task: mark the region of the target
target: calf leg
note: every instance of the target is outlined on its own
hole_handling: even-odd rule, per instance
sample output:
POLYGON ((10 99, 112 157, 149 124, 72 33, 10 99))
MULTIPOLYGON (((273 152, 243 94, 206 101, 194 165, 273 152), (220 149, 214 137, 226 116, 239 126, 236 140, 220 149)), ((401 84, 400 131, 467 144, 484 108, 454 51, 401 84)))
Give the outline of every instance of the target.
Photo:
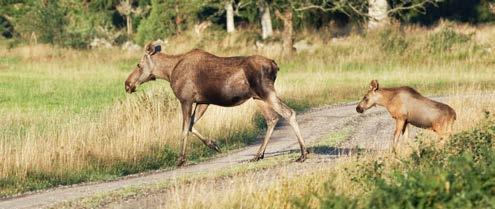
POLYGON ((407 122, 403 119, 396 119, 396 126, 394 136, 392 151, 395 152, 396 152, 398 141, 406 123, 407 122))
POLYGON ((300 162, 302 162, 306 160, 308 152, 307 151, 304 140, 301 135, 300 130, 298 124, 296 120, 296 112, 283 103, 276 95, 274 92, 273 94, 271 94, 267 101, 275 111, 285 119, 288 120, 295 133, 299 143, 301 151, 301 156, 295 161, 300 162))
POLYGON ((186 161, 186 154, 187 140, 188 134, 191 129, 193 124, 191 119, 194 115, 191 117, 192 105, 191 103, 187 102, 181 102, 181 106, 183 115, 182 136, 181 143, 181 151, 177 164, 177 166, 182 166, 186 161))
POLYGON ((406 141, 409 139, 409 129, 408 124, 410 124, 406 122, 404 125, 402 132, 403 140, 406 141))
POLYGON ((196 109, 195 113, 193 113, 192 117, 193 125, 191 128, 191 132, 201 140, 205 145, 214 150, 218 152, 221 152, 220 148, 214 140, 208 139, 201 134, 198 130, 193 127, 199 119, 203 116, 207 109, 209 105, 207 104, 196 104, 196 109))
POLYGON ((279 118, 277 114, 266 102, 259 100, 255 100, 262 113, 267 124, 267 131, 263 140, 263 142, 258 151, 253 161, 257 161, 264 158, 264 155, 268 142, 270 139, 274 129, 279 119, 279 118))

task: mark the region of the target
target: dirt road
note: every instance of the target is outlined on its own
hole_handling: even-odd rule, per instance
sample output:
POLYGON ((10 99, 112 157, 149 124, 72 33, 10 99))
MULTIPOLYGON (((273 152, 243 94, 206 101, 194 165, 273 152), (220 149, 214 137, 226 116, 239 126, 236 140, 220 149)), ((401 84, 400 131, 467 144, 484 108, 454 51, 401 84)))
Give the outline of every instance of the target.
MULTIPOLYGON (((314 143, 319 139, 333 132, 345 129, 351 130, 351 137, 336 148, 330 147, 326 149, 326 155, 336 155, 351 148, 359 147, 372 150, 382 150, 388 148, 391 142, 391 136, 394 123, 384 108, 374 108, 368 111, 364 114, 358 114, 355 110, 355 104, 347 104, 345 105, 331 106, 315 109, 299 114, 297 118, 303 135, 308 144, 314 143)), ((195 165, 186 166, 179 169, 167 171, 161 171, 130 177, 123 178, 119 180, 108 182, 77 185, 68 187, 56 188, 35 193, 7 199, 0 200, 0 208, 10 209, 15 208, 43 208, 63 201, 67 201, 89 196, 103 192, 108 192, 132 186, 139 186, 157 183, 183 175, 205 172, 215 172, 233 165, 245 162, 254 157, 259 145, 255 144, 247 147, 241 150, 233 151, 225 156, 214 159, 195 165)), ((290 150, 298 149, 297 141, 289 125, 285 122, 281 122, 274 133, 267 149, 265 157, 286 153, 290 150)), ((313 153, 310 155, 318 155, 318 153, 313 153)))

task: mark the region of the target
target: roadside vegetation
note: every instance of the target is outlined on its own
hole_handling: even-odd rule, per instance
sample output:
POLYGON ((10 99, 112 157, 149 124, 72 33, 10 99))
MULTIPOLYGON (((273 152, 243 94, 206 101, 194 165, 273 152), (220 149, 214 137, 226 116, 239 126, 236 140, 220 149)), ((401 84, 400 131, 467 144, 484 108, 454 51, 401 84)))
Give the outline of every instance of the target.
MULTIPOLYGON (((179 106, 166 82, 159 81, 143 86, 133 95, 125 95, 123 81, 141 56, 141 52, 121 52, 117 49, 104 49, 88 51, 80 51, 43 45, 26 45, 11 49, 5 46, 0 49, 0 156, 0 195, 4 196, 61 185, 112 179, 129 174, 150 170, 173 168, 176 160, 179 143, 180 119, 179 106)), ((362 95, 371 79, 378 79, 383 86, 411 85, 426 95, 478 92, 495 89, 494 58, 495 29, 492 25, 475 27, 444 22, 435 28, 430 29, 417 26, 389 28, 364 34, 357 32, 342 38, 327 37, 325 31, 302 31, 295 39, 308 41, 311 50, 303 50, 291 57, 276 53, 268 46, 257 48, 250 32, 230 34, 209 31, 213 35, 195 39, 193 32, 184 31, 181 36, 171 37, 162 49, 167 53, 181 53, 197 47, 216 54, 226 56, 260 54, 275 59, 280 66, 276 87, 282 98, 291 106, 300 111, 313 107, 358 100, 362 95)), ((244 105, 233 108, 211 107, 197 126, 204 134, 219 141, 224 152, 254 142, 264 124, 253 103, 249 101, 244 105)), ((191 136, 189 149, 190 163, 196 163, 214 155, 202 143, 191 136)))

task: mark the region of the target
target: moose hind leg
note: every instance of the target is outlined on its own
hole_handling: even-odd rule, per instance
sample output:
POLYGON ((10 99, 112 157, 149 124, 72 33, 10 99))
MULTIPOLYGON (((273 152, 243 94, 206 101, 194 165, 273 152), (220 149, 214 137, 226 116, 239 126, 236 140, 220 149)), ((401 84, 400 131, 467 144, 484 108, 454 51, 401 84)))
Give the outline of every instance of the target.
MULTIPOLYGON (((197 137, 208 147, 220 153, 221 152, 220 148, 216 142, 215 140, 209 139, 203 136, 196 128, 192 127, 191 128, 191 132, 197 137)), ((193 125, 203 116, 207 109, 209 105, 207 104, 196 104, 196 109, 191 117, 192 117, 193 125)))
POLYGON ((264 154, 268 143, 272 135, 274 129, 279 119, 279 117, 275 111, 265 102, 260 100, 255 100, 262 113, 267 124, 267 130, 262 144, 258 150, 256 155, 253 161, 257 161, 264 158, 264 154))
POLYGON ((206 146, 218 152, 219 153, 221 153, 220 147, 218 145, 215 140, 208 139, 201 134, 199 133, 197 129, 193 127, 191 131, 194 135, 198 137, 206 146))
POLYGON ((308 152, 307 151, 304 140, 301 134, 298 124, 296 120, 296 112, 285 104, 274 94, 272 94, 269 98, 269 102, 273 109, 280 115, 289 122, 294 131, 299 143, 301 151, 301 156, 295 161, 299 162, 302 162, 306 160, 308 152))

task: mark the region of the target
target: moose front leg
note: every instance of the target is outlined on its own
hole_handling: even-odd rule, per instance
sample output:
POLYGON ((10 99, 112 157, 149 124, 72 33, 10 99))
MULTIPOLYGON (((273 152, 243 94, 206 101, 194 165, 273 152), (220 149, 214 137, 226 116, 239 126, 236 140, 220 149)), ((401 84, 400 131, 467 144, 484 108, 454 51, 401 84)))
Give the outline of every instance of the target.
POLYGON ((181 106, 183 115, 183 119, 181 145, 181 151, 177 164, 177 166, 182 166, 186 161, 186 154, 187 140, 188 134, 192 127, 192 122, 191 118, 194 117, 194 113, 192 117, 191 116, 192 108, 192 104, 187 102, 181 102, 181 106))
POLYGON ((265 136, 263 140, 262 144, 258 150, 256 156, 251 160, 253 161, 257 161, 264 158, 264 154, 266 150, 267 145, 271 137, 275 127, 279 119, 279 117, 275 111, 265 102, 261 100, 255 100, 262 113, 267 124, 267 128, 265 136))
POLYGON ((403 119, 396 119, 396 126, 394 136, 392 151, 395 153, 396 151, 398 142, 401 135, 404 129, 405 124, 406 126, 406 121, 403 119))

